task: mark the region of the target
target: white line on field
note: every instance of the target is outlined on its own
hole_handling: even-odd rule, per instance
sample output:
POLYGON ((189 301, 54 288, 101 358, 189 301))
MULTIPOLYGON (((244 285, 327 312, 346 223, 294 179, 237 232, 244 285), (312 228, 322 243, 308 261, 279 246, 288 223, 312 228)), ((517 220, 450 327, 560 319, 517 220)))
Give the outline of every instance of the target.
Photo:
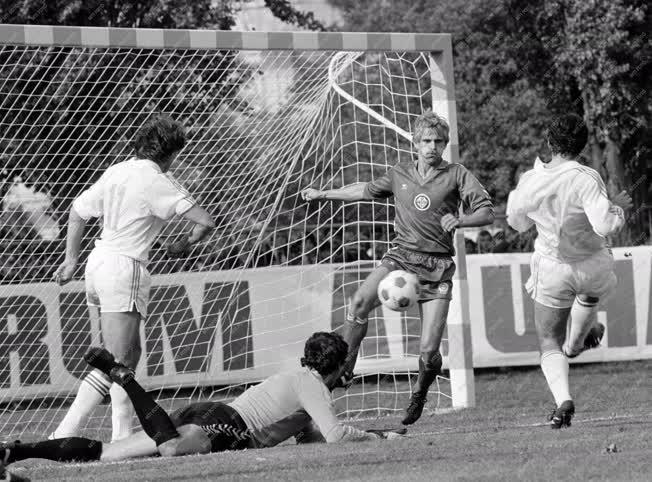
MULTIPOLYGON (((609 416, 573 420, 573 424, 583 424, 604 421, 612 421, 626 419, 633 419, 651 417, 652 414, 633 414, 631 415, 609 416)), ((445 428, 439 431, 427 432, 420 432, 408 435, 408 437, 415 437, 434 435, 439 435, 457 431, 461 427, 454 427, 445 428)), ((513 428, 523 428, 547 426, 550 424, 546 422, 539 422, 541 423, 523 424, 517 424, 506 426, 500 426, 499 429, 501 430, 513 428)))

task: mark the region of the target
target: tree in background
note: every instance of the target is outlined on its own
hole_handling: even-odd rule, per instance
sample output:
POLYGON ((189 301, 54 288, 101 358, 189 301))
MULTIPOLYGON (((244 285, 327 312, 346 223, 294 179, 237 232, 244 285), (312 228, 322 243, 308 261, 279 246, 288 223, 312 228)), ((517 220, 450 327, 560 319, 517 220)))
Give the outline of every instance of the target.
MULTIPOLYGON (((508 35, 512 40, 528 38, 528 42, 514 51, 515 57, 540 59, 522 70, 525 76, 545 94, 548 109, 553 112, 574 111, 583 116, 589 128, 589 144, 585 154, 586 162, 601 173, 612 195, 624 189, 631 193, 637 206, 643 206, 650 201, 648 189, 652 166, 649 160, 652 155, 652 128, 650 124, 652 97, 649 88, 649 80, 652 74, 652 42, 649 35, 649 27, 652 23, 652 8, 644 0, 594 0, 590 1, 568 0, 549 0, 545 2, 506 2, 506 11, 520 15, 520 21, 509 27, 508 35)), ((643 208, 633 212, 627 229, 619 237, 619 242, 638 244, 645 240, 648 218, 643 208)))

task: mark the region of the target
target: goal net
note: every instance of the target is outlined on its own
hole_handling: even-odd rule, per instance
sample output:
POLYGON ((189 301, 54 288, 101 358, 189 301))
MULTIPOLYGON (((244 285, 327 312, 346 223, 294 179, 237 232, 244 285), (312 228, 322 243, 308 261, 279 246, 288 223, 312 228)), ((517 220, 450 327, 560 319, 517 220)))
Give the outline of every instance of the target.
MULTIPOLYGON (((87 225, 79 268, 74 281, 60 288, 50 278, 64 256, 67 215, 73 199, 96 180, 107 167, 134 155, 130 143, 137 129, 154 114, 165 113, 185 123, 189 141, 170 171, 214 217, 219 228, 184 260, 166 259, 164 245, 191 227, 181 219, 170 223, 153 247, 149 269, 154 276, 148 316, 140 328, 143 354, 136 374, 168 410, 195 399, 231 399, 247 386, 283 369, 297 366, 306 337, 316 330, 339 330, 346 316, 347 304, 358 285, 377 263, 392 239, 393 205, 389 202, 305 204, 298 194, 304 187, 337 188, 346 184, 371 180, 400 160, 412 158, 410 133, 416 117, 431 107, 451 121, 451 145, 444 157, 456 161, 457 148, 450 66, 450 40, 446 35, 285 34, 4 26, 0 41, 0 154, 2 173, 0 240, 0 432, 6 438, 41 436, 56 428, 87 369, 81 357, 89 347, 101 343, 100 320, 91 317, 85 305, 83 263, 100 231, 100 222, 87 225)), ((392 413, 405 408, 417 370, 420 324, 417 310, 401 314, 378 308, 371 316, 356 371, 359 375, 350 391, 335 391, 336 406, 343 417, 366 417, 392 413)), ((454 378, 470 368, 449 358, 453 380, 442 377, 434 384, 427 409, 468 405, 469 377, 454 378), (457 403, 450 401, 457 386, 464 393, 457 403)), ((99 406, 85 429, 90 436, 110 432, 110 405, 99 406)), ((449 333, 456 329, 457 353, 469 342, 455 320, 464 319, 462 307, 452 308, 449 333)))

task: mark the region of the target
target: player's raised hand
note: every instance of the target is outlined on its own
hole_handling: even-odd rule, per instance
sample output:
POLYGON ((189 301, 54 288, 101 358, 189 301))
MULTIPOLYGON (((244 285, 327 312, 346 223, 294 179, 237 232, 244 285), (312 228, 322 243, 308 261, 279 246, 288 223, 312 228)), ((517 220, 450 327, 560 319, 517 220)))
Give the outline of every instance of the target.
POLYGON ((64 261, 53 274, 53 280, 60 285, 64 285, 72 279, 77 263, 71 260, 64 260, 64 261))
POLYGON ((633 204, 631 196, 624 190, 612 198, 612 203, 618 206, 624 210, 632 209, 633 204))
POLYGON ((441 219, 441 224, 442 228, 446 231, 451 231, 458 227, 460 223, 459 219, 451 214, 449 213, 444 215, 441 219))
POLYGON ((191 246, 192 246, 189 240, 189 236, 186 234, 176 241, 167 245, 166 249, 166 253, 168 257, 178 259, 187 256, 190 251, 191 246))
POLYGON ((321 198, 322 191, 312 188, 307 188, 302 191, 301 192, 301 196, 303 200, 307 201, 311 201, 316 200, 321 198))

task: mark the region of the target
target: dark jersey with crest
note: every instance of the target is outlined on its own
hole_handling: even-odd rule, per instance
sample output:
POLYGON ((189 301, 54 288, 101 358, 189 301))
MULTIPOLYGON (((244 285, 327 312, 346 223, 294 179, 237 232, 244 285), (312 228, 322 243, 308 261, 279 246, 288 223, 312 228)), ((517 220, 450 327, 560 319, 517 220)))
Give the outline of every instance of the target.
POLYGON ((461 202, 466 210, 475 211, 483 207, 493 207, 489 194, 475 177, 461 164, 444 162, 425 178, 420 176, 413 161, 397 163, 383 176, 367 184, 364 194, 374 199, 383 199, 393 195, 395 200, 395 220, 394 225, 396 236, 392 243, 410 250, 437 255, 454 255, 453 234, 444 230, 441 225, 441 218, 447 214, 458 215, 461 202))

